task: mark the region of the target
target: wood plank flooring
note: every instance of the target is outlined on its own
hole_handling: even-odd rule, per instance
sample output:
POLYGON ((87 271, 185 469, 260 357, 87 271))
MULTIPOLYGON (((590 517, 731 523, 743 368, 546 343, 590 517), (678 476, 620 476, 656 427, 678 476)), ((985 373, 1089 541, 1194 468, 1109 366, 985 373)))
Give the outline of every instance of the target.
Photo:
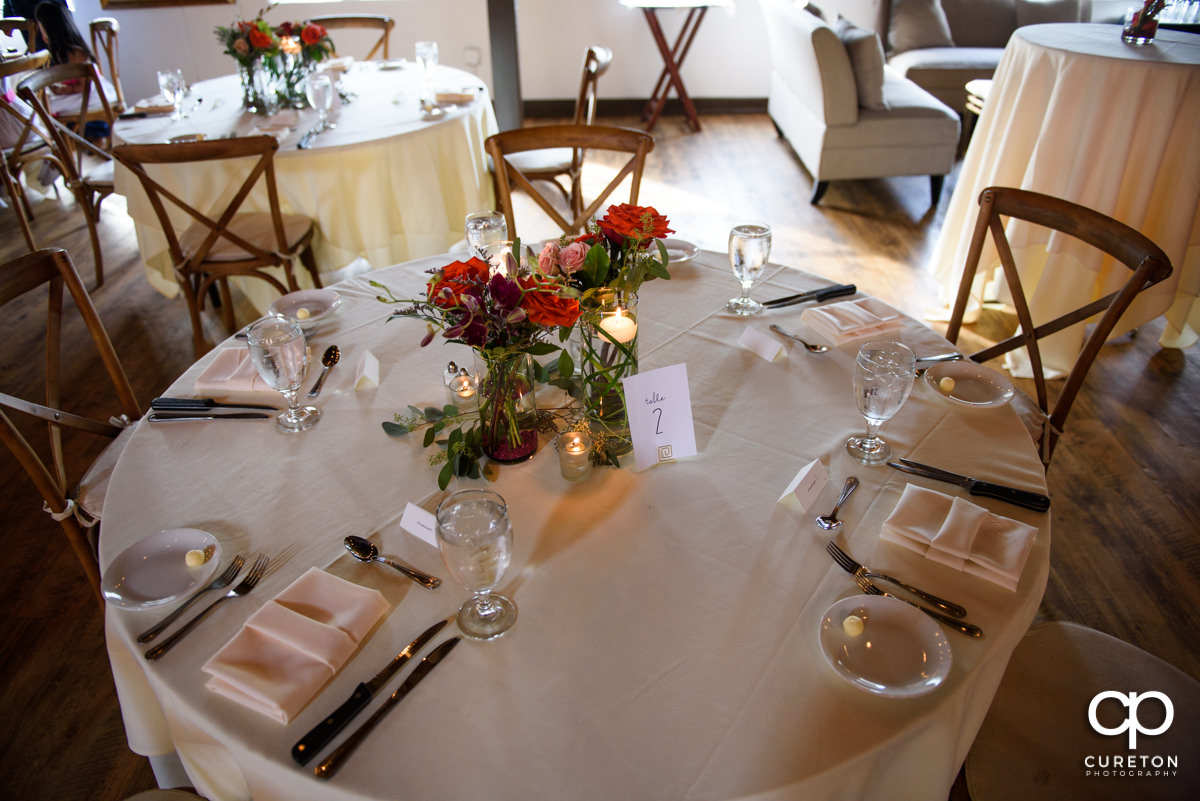
MULTIPOLYGON (((1200 567, 1200 351, 1161 350, 1156 344, 1161 322, 1107 345, 1080 396, 1048 477, 1054 501, 1052 570, 1040 617, 1080 622, 1126 639, 1200 678, 1200 586, 1194 577, 1200 567)), ((115 801, 155 786, 146 760, 128 752, 104 649, 101 616, 70 553, 14 459, 0 454, 4 558, 0 565, 0 676, 0 721, 0 798, 115 801)), ((848 281, 918 317, 927 306, 934 286, 925 264, 941 221, 941 210, 930 209, 927 177, 834 183, 819 208, 808 203, 812 182, 764 115, 704 116, 704 132, 691 135, 675 117, 661 121, 640 200, 668 213, 679 236, 723 252, 730 224, 740 219, 767 219, 775 228, 772 258, 841 281, 848 281)), ((93 296, 144 405, 192 362, 189 325, 181 299, 165 299, 146 284, 122 197, 112 196, 104 202, 101 227, 108 280, 93 296)), ((1 384, 22 392, 40 381, 40 309, 27 302, 6 313, 0 345, 1 384)), ((67 247, 89 285, 93 271, 84 220, 65 192, 35 203, 34 231, 41 244, 67 247)), ((69 348, 81 356, 69 379, 81 388, 83 412, 97 407, 99 373, 87 367, 80 326, 68 333, 69 348)), ((12 210, 0 210, 0 263, 20 254, 22 246, 12 210)), ((953 174, 945 187, 942 209, 953 188, 953 174)), ((211 336, 221 337, 220 325, 213 320, 211 336)))

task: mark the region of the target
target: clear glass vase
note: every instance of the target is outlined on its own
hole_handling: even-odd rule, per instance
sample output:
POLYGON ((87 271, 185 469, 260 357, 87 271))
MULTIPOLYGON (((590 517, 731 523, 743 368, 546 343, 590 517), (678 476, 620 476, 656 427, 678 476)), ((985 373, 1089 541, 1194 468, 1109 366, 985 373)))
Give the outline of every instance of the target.
POLYGON ((532 359, 527 353, 513 353, 497 357, 475 350, 475 366, 479 381, 477 397, 481 430, 481 445, 485 454, 494 461, 509 464, 525 461, 536 452, 538 441, 534 374, 532 359))
POLYGON ((600 291, 586 304, 580 319, 581 344, 580 359, 585 415, 593 434, 602 441, 602 447, 612 455, 621 455, 632 450, 622 379, 638 372, 637 335, 638 331, 636 294, 606 289, 600 291))
POLYGON ((271 58, 259 57, 247 64, 239 64, 239 75, 241 84, 243 106, 252 113, 269 117, 280 109, 277 91, 277 72, 272 67, 271 58))

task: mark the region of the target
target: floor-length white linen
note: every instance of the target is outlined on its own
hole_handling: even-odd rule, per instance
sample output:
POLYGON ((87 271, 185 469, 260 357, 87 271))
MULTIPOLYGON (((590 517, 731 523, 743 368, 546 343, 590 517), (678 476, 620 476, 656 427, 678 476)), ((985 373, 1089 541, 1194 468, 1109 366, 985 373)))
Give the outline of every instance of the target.
MULTIPOLYGON (((470 88, 477 98, 465 106, 449 107, 436 120, 425 119, 419 106, 421 77, 414 64, 397 70, 388 62, 357 63, 342 79, 344 89, 355 94, 350 103, 338 103, 330 117, 336 127, 316 137, 308 149, 297 149, 298 140, 318 123, 315 110, 286 111, 274 118, 259 117, 242 110, 240 82, 235 74, 196 84, 183 104, 188 118, 175 121, 163 115, 118 122, 116 141, 128 143, 163 142, 180 135, 201 134, 208 138, 252 134, 275 118, 293 121, 274 161, 282 210, 314 218, 319 232, 313 247, 321 272, 335 272, 362 258, 374 269, 444 251, 462 239, 465 214, 493 206, 493 188, 482 142, 498 129, 488 94, 474 75, 440 66, 437 85, 456 90, 470 88)), ((247 161, 159 166, 148 171, 168 189, 202 210, 220 209, 244 179, 247 161)), ((148 279, 160 292, 172 298, 178 291, 158 219, 133 175, 118 164, 115 175, 117 191, 127 197, 148 279)), ((257 309, 263 311, 279 294, 263 281, 246 280, 239 283, 257 309)), ((261 183, 246 203, 246 210, 267 209, 266 188, 261 183)), ((297 279, 307 286, 307 272, 297 265, 297 279)), ((187 220, 183 213, 173 209, 172 219, 187 220)))
MULTIPOLYGON (((520 607, 516 627, 492 643, 463 643, 385 720, 331 783, 319 783, 289 759, 290 746, 432 621, 452 614, 467 594, 448 578, 435 550, 396 528, 406 502, 430 502, 437 486, 419 439, 389 439, 379 425, 395 411, 447 401, 440 379, 447 361, 468 358, 463 346, 417 346, 425 328, 418 320, 382 321, 388 312, 363 278, 337 288, 348 302, 312 349, 336 342, 344 354, 320 398, 321 422, 303 435, 281 435, 268 423, 140 424, 115 471, 106 506, 101 568, 127 545, 161 529, 187 525, 213 531, 229 556, 261 549, 287 557, 253 594, 229 603, 157 663, 129 657, 134 637, 163 613, 108 609, 108 640, 131 744, 145 752, 178 750, 198 790, 213 801, 420 798, 555 799, 928 799, 945 797, 1002 676, 1009 655, 1035 615, 1048 575, 1050 517, 975 498, 991 511, 1039 527, 1035 545, 1015 593, 879 540, 879 529, 910 479, 947 493, 954 488, 850 460, 842 442, 864 426, 850 393, 856 342, 813 357, 797 345, 773 363, 736 344, 745 327, 777 322, 807 334, 797 307, 746 320, 722 312, 735 287, 723 254, 705 253, 641 290, 639 339, 642 370, 686 362, 699 456, 642 472, 604 468, 579 485, 562 481, 552 446, 544 446, 530 462, 501 469, 494 488, 510 502, 516 555, 501 588, 520 607), (831 478, 817 505, 826 512, 848 474, 863 482, 843 511, 839 542, 860 559, 964 605, 987 636, 977 641, 949 631, 955 663, 945 684, 924 698, 890 699, 868 695, 842 682, 822 660, 817 623, 831 603, 853 593, 853 582, 823 552, 827 534, 778 498, 797 471, 814 458, 826 464, 831 478), (394 607, 357 656, 285 727, 206 691, 200 667, 260 605, 314 564, 383 590, 394 607), (424 591, 383 566, 357 564, 341 548, 345 535, 375 533, 384 550, 448 580, 438 591, 424 591), (354 366, 368 347, 382 364, 379 388, 354 390, 354 366), (169 736, 152 727, 165 715, 169 736)), ((965 410, 918 383, 905 407, 881 431, 901 455, 1044 492, 1045 479, 1032 444, 1011 407, 965 410)), ((369 276, 412 298, 423 288, 424 270, 447 259, 392 267, 369 276)), ((780 296, 818 285, 810 275, 774 266, 755 295, 780 296)), ((911 319, 898 335, 920 354, 942 352, 946 342, 911 319)), ((179 379, 172 393, 186 394, 211 353, 179 379)))
MULTIPOLYGON (((1010 39, 969 146, 931 260, 946 301, 954 300, 976 219, 980 192, 989 186, 1017 187, 1060 197, 1100 211, 1141 231, 1164 250, 1174 267, 1173 275, 1137 298, 1113 332, 1116 336, 1165 313, 1167 324, 1161 344, 1188 348, 1200 335, 1200 149, 1196 145, 1200 124, 1200 36, 1161 29, 1152 46, 1136 47, 1122 43, 1117 25, 1058 23, 1020 27, 1010 39)), ((1127 269, 1088 247, 1020 221, 1006 226, 1037 323, 1111 292, 1128 278, 1127 269)), ((1083 325, 1049 338, 1041 353, 1050 370, 1068 371, 1083 342, 1083 325)), ((981 297, 984 282, 1000 265, 990 239, 981 262, 975 302, 981 297)), ((1010 366, 1028 377, 1028 366, 1011 359, 1010 366)))

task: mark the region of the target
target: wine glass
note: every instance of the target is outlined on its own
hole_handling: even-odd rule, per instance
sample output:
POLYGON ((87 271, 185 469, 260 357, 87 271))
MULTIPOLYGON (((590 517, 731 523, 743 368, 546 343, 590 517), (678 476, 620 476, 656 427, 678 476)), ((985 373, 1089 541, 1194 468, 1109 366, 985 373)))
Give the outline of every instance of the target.
POLYGON ((433 77, 439 61, 437 41, 418 41, 415 45, 415 56, 422 73, 423 94, 426 96, 430 95, 433 84, 433 77))
POLYGON ((512 531, 506 503, 502 497, 493 491, 484 489, 468 489, 452 493, 440 502, 436 511, 436 534, 440 552, 447 569, 457 582, 475 594, 460 607, 457 617, 459 627, 465 635, 476 639, 487 640, 501 635, 514 624, 518 610, 512 600, 492 593, 511 561, 512 547, 512 531))
POLYGON ((892 452, 890 446, 878 436, 879 426, 897 413, 911 392, 915 374, 915 356, 909 348, 899 342, 887 341, 875 341, 864 344, 857 355, 853 380, 853 384, 857 405, 867 422, 867 433, 863 436, 853 436, 846 441, 846 447, 851 456, 861 463, 870 465, 888 461, 892 452))
POLYGON ((749 298, 750 290, 760 277, 769 257, 771 246, 771 229, 767 224, 753 223, 734 226, 731 230, 729 238, 729 260, 735 278, 741 283, 742 295, 727 302, 727 310, 739 315, 752 315, 761 312, 763 307, 760 303, 749 298))
POLYGON ((307 99, 311 107, 318 111, 319 119, 317 129, 322 131, 337 127, 328 121, 328 113, 332 106, 334 89, 332 80, 327 73, 315 72, 307 76, 305 89, 307 99))
POLYGON ((260 375, 270 386, 283 394, 289 406, 276 417, 276 425, 279 430, 291 433, 306 430, 316 424, 320 418, 320 409, 311 406, 299 407, 298 392, 306 375, 309 357, 305 336, 297 321, 278 315, 272 315, 255 322, 247 331, 247 342, 250 355, 260 375))
POLYGON ((486 260, 485 248, 490 243, 508 241, 508 236, 506 220, 503 214, 497 211, 480 211, 466 215, 465 228, 466 238, 470 251, 475 257, 486 260))
POLYGON ((157 71, 157 78, 160 91, 167 102, 172 104, 174 109, 171 115, 172 121, 181 119, 181 109, 186 86, 180 69, 157 71))

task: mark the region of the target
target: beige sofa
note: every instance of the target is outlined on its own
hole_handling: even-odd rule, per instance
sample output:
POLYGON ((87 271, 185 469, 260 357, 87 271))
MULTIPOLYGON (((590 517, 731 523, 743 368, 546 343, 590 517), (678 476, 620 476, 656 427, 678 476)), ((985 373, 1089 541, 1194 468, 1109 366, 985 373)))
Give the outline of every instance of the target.
POLYGON ((831 25, 804 10, 803 0, 761 0, 766 19, 772 66, 767 108, 775 125, 815 180, 811 203, 819 202, 830 181, 909 175, 931 175, 932 206, 938 203, 944 178, 954 166, 960 127, 959 115, 927 92, 882 63, 882 48, 872 34, 848 48, 831 25), (878 52, 876 66, 864 62, 863 54, 870 55, 874 47, 878 52), (849 53, 857 54, 854 65, 849 53))

